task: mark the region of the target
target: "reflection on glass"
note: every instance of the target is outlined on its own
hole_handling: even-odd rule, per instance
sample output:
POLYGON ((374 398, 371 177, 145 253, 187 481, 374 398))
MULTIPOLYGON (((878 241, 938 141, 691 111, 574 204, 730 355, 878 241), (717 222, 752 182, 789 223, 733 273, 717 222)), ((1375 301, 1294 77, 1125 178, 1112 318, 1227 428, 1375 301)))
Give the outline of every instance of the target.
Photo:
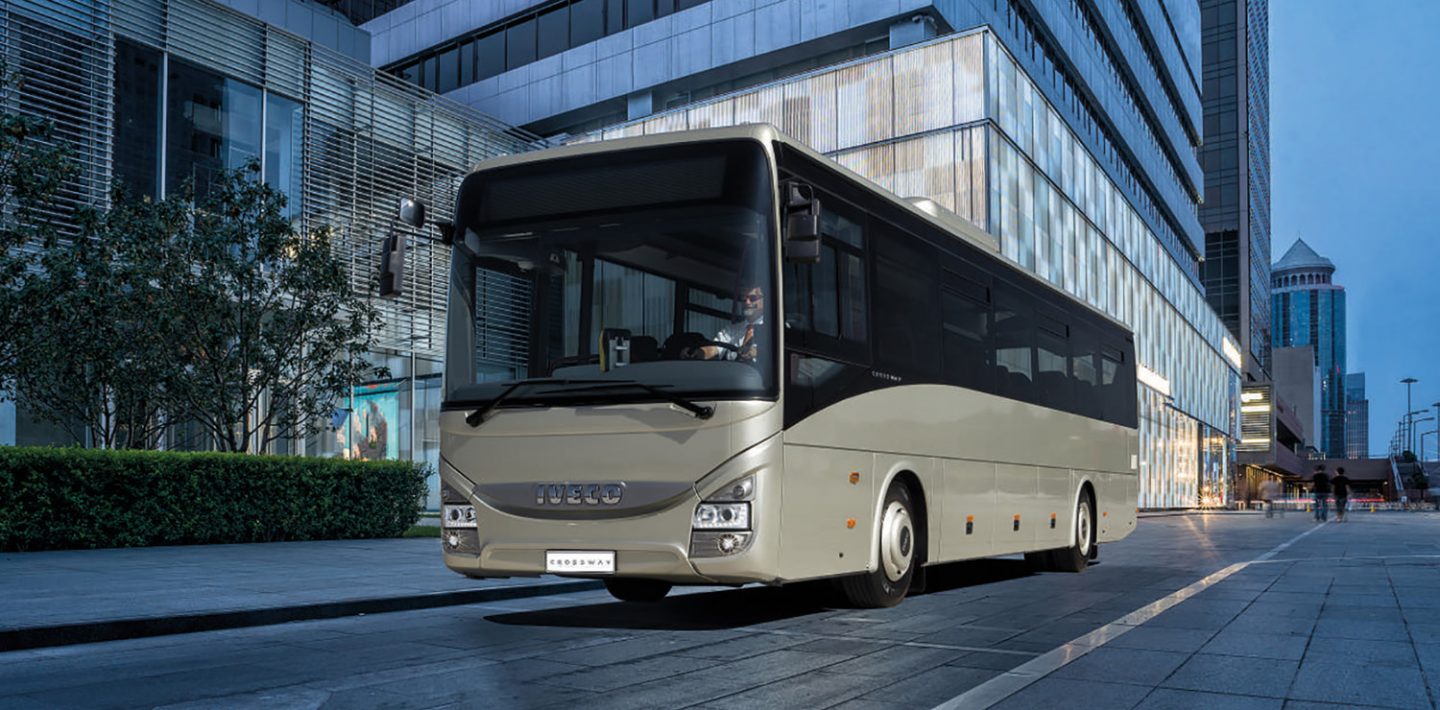
POLYGON ((157 196, 157 191, 160 130, 159 113, 160 108, 159 81, 161 53, 157 50, 117 39, 115 62, 114 129, 114 173, 132 196, 157 196))
POLYGON ((186 180, 193 178, 197 196, 204 196, 221 169, 235 169, 260 156, 261 134, 261 89, 210 72, 172 58, 170 62, 167 108, 168 129, 166 158, 167 192, 173 193, 179 190, 186 180))
POLYGON ((265 182, 287 197, 286 215, 292 217, 299 216, 301 209, 301 173, 303 149, 303 109, 300 104, 275 94, 266 94, 265 142, 265 182))

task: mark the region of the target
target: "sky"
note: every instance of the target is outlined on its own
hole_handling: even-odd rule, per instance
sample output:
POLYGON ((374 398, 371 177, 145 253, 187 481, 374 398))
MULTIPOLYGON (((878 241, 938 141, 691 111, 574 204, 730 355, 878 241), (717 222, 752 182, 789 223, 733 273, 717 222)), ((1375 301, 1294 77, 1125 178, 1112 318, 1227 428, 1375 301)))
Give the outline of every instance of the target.
MULTIPOLYGON (((1270 122, 1272 174, 1272 261, 1278 260, 1299 237, 1337 265, 1334 281, 1347 289, 1347 372, 1365 372, 1370 408, 1370 452, 1383 455, 1406 407, 1405 376, 1419 379, 1412 389, 1415 410, 1440 401, 1440 40, 1440 3, 1433 0, 1270 0, 1270 122)), ((1434 458, 1438 437, 1426 439, 1426 458, 1434 458)), ((1434 420, 1417 426, 1434 431, 1434 420)))

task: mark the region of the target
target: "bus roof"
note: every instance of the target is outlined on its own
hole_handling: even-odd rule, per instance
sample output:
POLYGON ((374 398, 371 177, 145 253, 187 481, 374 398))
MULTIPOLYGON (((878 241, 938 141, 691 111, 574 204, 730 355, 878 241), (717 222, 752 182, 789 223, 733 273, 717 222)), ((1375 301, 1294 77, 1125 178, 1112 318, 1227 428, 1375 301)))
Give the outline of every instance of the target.
POLYGON ((1045 279, 1001 257, 998 242, 992 235, 926 198, 909 198, 898 196, 767 123, 757 123, 725 127, 696 129, 572 144, 536 151, 506 155, 486 160, 477 166, 473 172, 622 150, 725 140, 751 140, 764 144, 778 144, 802 154, 847 179, 871 194, 996 257, 996 261, 1036 286, 1047 288, 1056 294, 1086 309, 1095 316, 1130 332, 1129 326, 1045 279))

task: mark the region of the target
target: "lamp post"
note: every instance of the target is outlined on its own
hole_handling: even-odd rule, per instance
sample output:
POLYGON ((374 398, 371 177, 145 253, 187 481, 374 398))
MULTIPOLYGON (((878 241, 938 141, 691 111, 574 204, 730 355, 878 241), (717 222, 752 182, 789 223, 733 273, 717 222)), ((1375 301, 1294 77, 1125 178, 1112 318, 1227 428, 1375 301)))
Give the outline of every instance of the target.
POLYGON ((1401 383, 1406 385, 1407 391, 1407 413, 1406 418, 1407 426, 1405 443, 1410 447, 1409 450, 1413 452, 1413 430, 1407 425, 1413 412, 1409 411, 1413 408, 1411 397, 1411 389, 1413 385, 1418 382, 1418 379, 1411 377, 1401 379, 1401 383))
MULTIPOLYGON (((1424 434, 1430 433, 1432 432, 1422 432, 1419 439, 1420 451, 1416 452, 1417 460, 1423 465, 1424 458, 1423 454, 1424 446, 1424 434)), ((1411 423, 1417 425, 1424 422, 1434 420, 1434 417, 1428 417, 1414 419, 1411 423)))

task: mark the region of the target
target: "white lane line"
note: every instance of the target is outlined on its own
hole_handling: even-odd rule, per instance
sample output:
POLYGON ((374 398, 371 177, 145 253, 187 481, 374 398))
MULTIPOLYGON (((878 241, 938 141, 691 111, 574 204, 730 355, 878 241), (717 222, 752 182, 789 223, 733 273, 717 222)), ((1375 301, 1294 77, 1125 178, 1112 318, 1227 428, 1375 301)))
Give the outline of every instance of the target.
POLYGON ((1141 625, 1168 609, 1194 596, 1254 563, 1270 561, 1276 555, 1324 526, 1318 524, 1251 561, 1232 564, 1160 599, 1031 660, 936 706, 933 710, 985 710, 1066 665, 1141 625))

